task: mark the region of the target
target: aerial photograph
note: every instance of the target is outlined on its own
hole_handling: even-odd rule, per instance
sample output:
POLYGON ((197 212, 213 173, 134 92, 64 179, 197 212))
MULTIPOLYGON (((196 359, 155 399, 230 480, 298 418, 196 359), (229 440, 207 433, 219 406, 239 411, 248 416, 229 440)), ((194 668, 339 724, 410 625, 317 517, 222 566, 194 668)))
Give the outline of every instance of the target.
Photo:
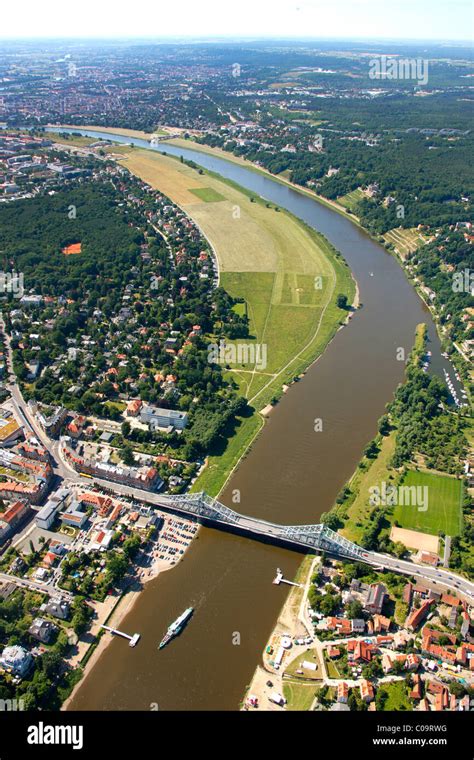
POLYGON ((471 0, 261 0, 110 3, 27 0, 3 7, 0 34, 0 758, 132 756, 135 751, 165 752, 220 726, 251 752, 251 731, 277 744, 284 733, 308 750, 399 756, 408 747, 428 757, 469 755, 474 725, 474 611, 474 172, 474 7, 471 0))

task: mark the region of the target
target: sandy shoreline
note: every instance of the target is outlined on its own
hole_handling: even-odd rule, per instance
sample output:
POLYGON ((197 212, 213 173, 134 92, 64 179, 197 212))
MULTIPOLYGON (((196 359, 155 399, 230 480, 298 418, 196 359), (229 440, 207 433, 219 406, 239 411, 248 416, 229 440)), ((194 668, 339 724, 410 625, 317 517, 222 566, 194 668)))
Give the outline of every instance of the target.
MULTIPOLYGON (((102 622, 114 628, 119 628, 122 621, 132 610, 140 595, 147 584, 164 573, 175 568, 184 557, 193 542, 191 539, 182 556, 173 564, 158 559, 148 571, 146 576, 140 577, 140 567, 135 574, 135 579, 130 585, 139 582, 141 588, 129 588, 118 598, 112 612, 105 616, 104 620, 94 621, 92 628, 97 628, 102 622)), ((74 687, 71 693, 61 706, 61 711, 68 710, 76 694, 92 671, 95 665, 112 641, 114 637, 108 633, 104 633, 83 668, 83 676, 74 687)), ((200 524, 197 528, 194 538, 199 534, 200 524)))
MULTIPOLYGON (((283 679, 284 667, 279 672, 268 664, 273 655, 266 654, 269 647, 274 649, 278 646, 277 642, 283 635, 293 639, 298 636, 305 637, 312 634, 312 626, 304 611, 311 578, 317 565, 321 562, 319 557, 309 554, 303 560, 296 573, 297 586, 290 586, 289 590, 276 622, 263 649, 250 683, 242 699, 242 710, 248 710, 247 698, 250 694, 258 699, 260 710, 281 710, 281 707, 276 705, 269 699, 269 695, 273 692, 283 693, 283 679), (268 688, 267 681, 271 680, 272 686, 268 688)), ((293 649, 289 655, 290 659, 301 652, 293 649)))

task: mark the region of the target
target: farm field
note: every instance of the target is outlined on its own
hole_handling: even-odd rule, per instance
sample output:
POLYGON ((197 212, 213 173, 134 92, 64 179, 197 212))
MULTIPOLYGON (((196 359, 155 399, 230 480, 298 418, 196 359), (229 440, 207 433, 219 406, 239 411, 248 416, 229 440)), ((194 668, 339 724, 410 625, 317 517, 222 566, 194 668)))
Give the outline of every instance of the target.
POLYGON ((387 243, 391 243, 402 258, 406 258, 411 253, 415 251, 421 245, 425 244, 426 240, 416 228, 406 229, 398 228, 388 231, 383 237, 387 243))
POLYGON ((241 391, 257 409, 262 409, 276 395, 322 351, 346 313, 335 304, 337 292, 346 293, 352 303, 355 287, 349 269, 341 260, 335 258, 333 250, 325 239, 284 211, 279 211, 247 193, 207 172, 202 174, 176 159, 143 149, 121 147, 117 150, 124 156, 124 164, 133 172, 166 194, 195 220, 211 244, 218 258, 222 286, 233 296, 245 298, 250 324, 250 339, 245 342, 265 345, 266 359, 265 366, 260 362, 230 365, 233 379, 241 391))
POLYGON ((393 520, 398 522, 401 527, 437 535, 440 531, 451 536, 459 535, 462 527, 462 482, 453 477, 417 471, 409 470, 404 479, 402 485, 410 487, 417 486, 426 487, 428 495, 428 507, 426 511, 421 511, 412 506, 398 506, 394 508, 393 520))

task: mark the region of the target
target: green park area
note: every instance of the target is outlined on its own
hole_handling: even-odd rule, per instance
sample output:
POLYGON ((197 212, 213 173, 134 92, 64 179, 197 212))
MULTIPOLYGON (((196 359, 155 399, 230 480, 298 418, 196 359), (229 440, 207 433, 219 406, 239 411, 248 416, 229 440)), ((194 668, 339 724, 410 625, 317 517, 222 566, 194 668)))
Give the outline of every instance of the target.
POLYGON ((458 536, 462 530, 462 506, 463 488, 462 481, 454 477, 419 471, 409 470, 400 485, 406 488, 415 489, 422 488, 427 495, 427 507, 424 511, 416 506, 409 506, 397 505, 394 510, 393 519, 403 528, 424 532, 436 535, 440 532, 452 536, 458 536))

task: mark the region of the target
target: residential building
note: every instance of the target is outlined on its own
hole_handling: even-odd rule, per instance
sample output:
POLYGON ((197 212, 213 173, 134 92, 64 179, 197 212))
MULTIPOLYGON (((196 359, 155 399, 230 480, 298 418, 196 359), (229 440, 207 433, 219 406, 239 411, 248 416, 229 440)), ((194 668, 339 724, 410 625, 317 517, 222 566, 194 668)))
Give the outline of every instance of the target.
POLYGON ((343 703, 347 703, 349 690, 346 682, 343 681, 338 683, 337 688, 337 702, 343 703))
POLYGON ((18 645, 5 647, 0 657, 0 665, 6 670, 20 677, 24 677, 33 663, 33 659, 30 653, 22 647, 18 645))
POLYGON ((0 543, 17 531, 17 530, 31 513, 29 505, 20 501, 16 501, 2 513, 0 513, 0 543))
POLYGON ((364 633, 365 629, 365 620, 361 618, 359 619, 354 619, 351 621, 352 627, 351 626, 352 633, 364 633))
POLYGON ((65 511, 60 514, 60 518, 62 523, 71 527, 82 528, 88 519, 88 515, 85 509, 85 505, 81 502, 73 499, 65 511))
POLYGON ((48 602, 41 606, 41 611, 49 614, 57 618, 62 620, 66 620, 69 618, 70 610, 70 606, 68 602, 60 597, 51 597, 48 602))
POLYGON ((92 459, 86 459, 75 452, 64 443, 63 448, 64 455, 68 461, 77 471, 85 473, 101 479, 109 480, 149 491, 157 491, 163 486, 163 480, 159 477, 158 472, 155 468, 146 466, 138 467, 129 467, 96 461, 92 459))
POLYGON ((465 609, 462 613, 461 636, 466 639, 469 634, 469 630, 471 622, 470 619, 468 612, 465 609))
POLYGON ((134 399, 128 403, 126 411, 127 416, 137 417, 139 414, 144 403, 139 399, 134 399))
POLYGON ((364 607, 366 611, 372 614, 380 614, 387 594, 387 590, 383 584, 377 583, 375 584, 371 584, 367 592, 364 607))
POLYGON ((55 519, 58 512, 62 508, 69 493, 67 489, 61 488, 56 493, 52 494, 48 501, 37 514, 35 520, 37 526, 46 530, 49 530, 55 519))
POLYGON ((426 599, 417 610, 417 608, 413 609, 408 616, 405 623, 405 627, 412 631, 414 631, 418 628, 422 621, 426 618, 428 614, 432 604, 432 600, 426 599))
POLYGON ((361 699, 367 703, 372 702, 374 699, 375 694, 373 684, 365 679, 361 681, 360 688, 360 693, 361 699))
POLYGON ((68 413, 64 407, 57 407, 50 415, 46 415, 41 412, 38 413, 38 419, 42 427, 47 434, 52 437, 56 437, 59 433, 68 413))
POLYGON ((6 418, 1 416, 0 421, 0 447, 10 447, 23 436, 23 429, 14 418, 10 417, 6 418))
POLYGON ((384 616, 377 614, 373 615, 373 623, 374 633, 378 633, 387 631, 390 629, 391 621, 390 619, 384 616))
POLYGON ((43 643, 49 643, 57 630, 57 626, 49 621, 42 618, 36 618, 28 630, 31 636, 32 636, 43 643))

